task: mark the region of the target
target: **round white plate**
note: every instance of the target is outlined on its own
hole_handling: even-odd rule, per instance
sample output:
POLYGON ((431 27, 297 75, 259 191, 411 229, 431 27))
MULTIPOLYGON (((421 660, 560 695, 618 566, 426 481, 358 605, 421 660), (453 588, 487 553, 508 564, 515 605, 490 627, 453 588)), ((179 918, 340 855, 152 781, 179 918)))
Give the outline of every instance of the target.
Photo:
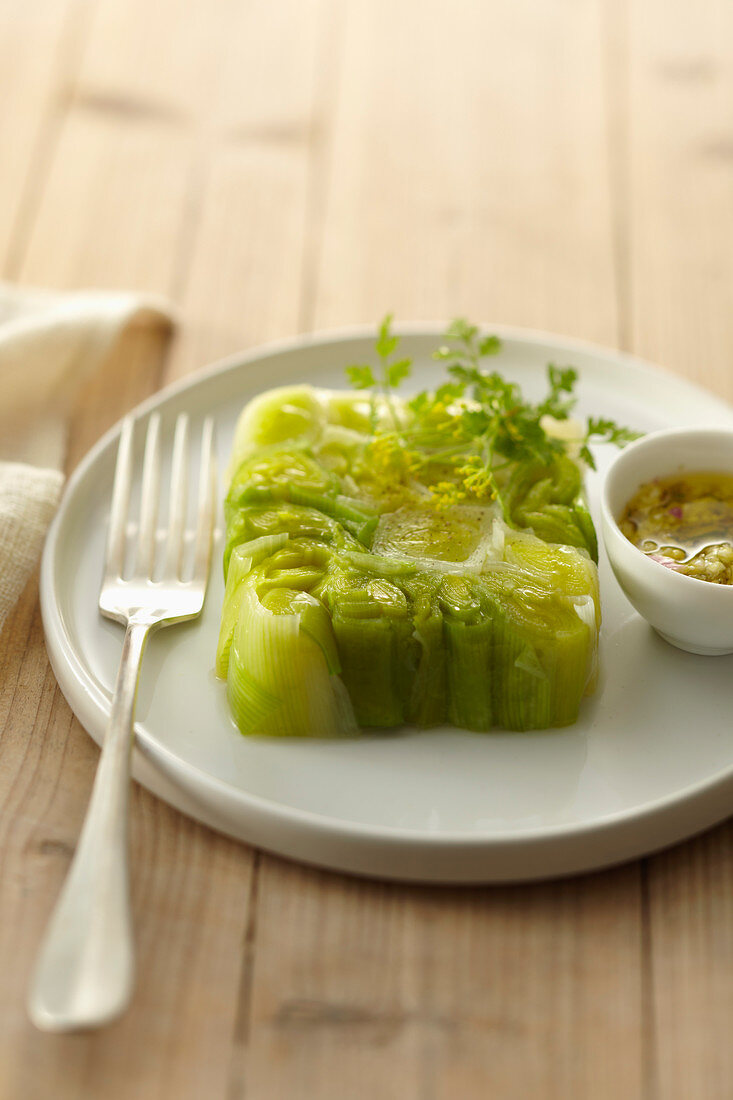
MULTIPOLYGON (((660 640, 624 599, 602 554, 602 674, 597 694, 585 700, 576 726, 554 732, 477 734, 446 728, 421 731, 407 729, 342 741, 244 739, 230 721, 223 687, 212 672, 223 588, 219 539, 204 615, 193 623, 166 629, 152 637, 144 662, 138 703, 133 773, 142 784, 184 812, 234 837, 292 858, 357 874, 440 882, 511 881, 568 874, 629 859, 686 837, 728 816, 733 806, 733 726, 730 722, 733 657, 700 657, 678 651, 660 640)), ((119 427, 102 438, 75 471, 49 535, 42 564, 41 599, 49 655, 62 690, 83 725, 98 742, 103 737, 122 640, 121 628, 103 619, 96 608, 119 427)), ((579 368, 579 412, 610 417, 641 430, 702 423, 733 427, 733 410, 717 398, 669 374, 618 353, 545 335, 498 329, 506 345, 495 365, 537 398, 543 389, 547 361, 579 368)), ((221 467, 225 468, 235 420, 244 402, 263 389, 300 380, 333 387, 344 386, 344 365, 372 360, 373 333, 362 330, 281 344, 233 358, 158 394, 136 410, 140 420, 159 408, 166 429, 181 410, 190 413, 195 428, 208 413, 216 416, 221 467)), ((428 386, 442 371, 430 358, 439 326, 402 327, 404 353, 415 357, 412 386, 428 386)), ((597 448, 599 472, 589 476, 589 493, 596 520, 599 480, 611 455, 606 446, 597 448)))

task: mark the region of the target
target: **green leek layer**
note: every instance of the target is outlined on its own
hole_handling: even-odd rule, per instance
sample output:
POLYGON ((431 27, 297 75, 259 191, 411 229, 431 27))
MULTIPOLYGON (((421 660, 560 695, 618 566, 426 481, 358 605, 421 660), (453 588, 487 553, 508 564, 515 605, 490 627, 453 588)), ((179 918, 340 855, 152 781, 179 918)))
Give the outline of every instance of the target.
POLYGON ((266 393, 246 408, 238 428, 225 507, 226 529, 224 568, 227 582, 217 657, 217 674, 226 680, 232 714, 243 734, 324 737, 356 733, 359 727, 431 726, 446 723, 476 731, 540 729, 574 722, 583 695, 594 686, 600 616, 593 526, 583 501, 580 469, 570 458, 557 460, 551 469, 525 466, 511 471, 503 491, 507 522, 491 501, 436 510, 423 492, 401 500, 379 492, 368 451, 375 418, 386 414, 359 395, 337 394, 304 386, 266 393))

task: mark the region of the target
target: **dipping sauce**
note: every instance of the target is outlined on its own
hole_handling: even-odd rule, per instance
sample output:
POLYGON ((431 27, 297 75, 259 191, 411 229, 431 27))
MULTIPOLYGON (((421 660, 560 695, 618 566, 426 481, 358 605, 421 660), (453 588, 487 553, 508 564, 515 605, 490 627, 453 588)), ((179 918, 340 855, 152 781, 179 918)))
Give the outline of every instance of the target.
POLYGON ((642 485, 626 506, 619 524, 622 533, 646 554, 664 566, 698 579, 720 584, 733 584, 733 474, 707 471, 680 474, 656 479, 642 485))

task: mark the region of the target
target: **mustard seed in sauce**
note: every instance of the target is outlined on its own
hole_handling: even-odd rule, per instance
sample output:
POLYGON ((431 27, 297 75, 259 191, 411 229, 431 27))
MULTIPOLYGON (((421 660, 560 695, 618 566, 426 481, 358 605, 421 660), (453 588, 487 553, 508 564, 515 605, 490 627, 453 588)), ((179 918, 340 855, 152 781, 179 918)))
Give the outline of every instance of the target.
POLYGON ((733 584, 733 473, 704 471, 682 473, 648 482, 641 486, 627 504, 619 524, 622 533, 646 554, 666 567, 698 579, 716 583, 733 584))

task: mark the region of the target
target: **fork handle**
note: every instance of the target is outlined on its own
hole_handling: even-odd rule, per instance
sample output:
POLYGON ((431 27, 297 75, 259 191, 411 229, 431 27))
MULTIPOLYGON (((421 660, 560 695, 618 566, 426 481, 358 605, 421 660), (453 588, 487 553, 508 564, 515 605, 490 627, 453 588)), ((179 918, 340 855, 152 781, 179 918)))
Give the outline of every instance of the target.
POLYGON ((134 950, 128 874, 128 813, 130 766, 134 712, 141 660, 152 622, 131 617, 126 630, 110 718, 82 831, 68 875, 47 930, 31 985, 28 1007, 30 1018, 39 1028, 49 1031, 63 1031, 100 1026, 117 1017, 127 1007, 132 995, 134 975, 134 950))

